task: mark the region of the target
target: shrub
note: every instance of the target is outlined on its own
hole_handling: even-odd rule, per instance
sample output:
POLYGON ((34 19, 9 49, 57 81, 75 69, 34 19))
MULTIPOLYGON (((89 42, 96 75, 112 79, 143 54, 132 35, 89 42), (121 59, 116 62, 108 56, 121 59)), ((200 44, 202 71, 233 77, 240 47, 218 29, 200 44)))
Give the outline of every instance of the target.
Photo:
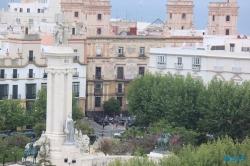
POLYGON ((33 129, 35 133, 36 137, 40 137, 42 133, 42 132, 46 130, 46 124, 44 123, 37 123, 33 128, 33 129))
POLYGON ((89 125, 90 124, 81 120, 78 120, 75 126, 75 127, 79 132, 81 129, 82 134, 85 135, 90 134, 94 134, 94 129, 89 125))
POLYGON ((113 150, 112 148, 114 147, 112 147, 115 143, 114 144, 114 140, 105 138, 106 139, 103 139, 99 142, 98 143, 97 148, 94 150, 97 152, 103 152, 105 155, 105 157, 108 153, 109 155, 113 153, 112 150, 113 150))
POLYGON ((8 149, 10 149, 14 147, 18 147, 24 149, 26 145, 30 142, 31 142, 31 138, 30 138, 23 134, 15 134, 11 136, 6 138, 7 148, 8 149))

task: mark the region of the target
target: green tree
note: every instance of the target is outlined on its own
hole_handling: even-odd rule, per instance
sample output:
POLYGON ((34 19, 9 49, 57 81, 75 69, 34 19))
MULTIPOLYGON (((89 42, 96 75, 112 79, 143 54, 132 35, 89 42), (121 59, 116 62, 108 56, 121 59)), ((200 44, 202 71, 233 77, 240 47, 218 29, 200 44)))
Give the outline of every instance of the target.
POLYGON ((90 124, 81 120, 78 120, 75 126, 75 127, 79 132, 81 129, 82 134, 85 135, 90 134, 94 134, 94 130, 90 125, 90 124))
POLYGON ((107 138, 105 138, 99 141, 95 150, 97 152, 102 152, 106 155, 105 156, 108 154, 112 154, 113 152, 112 153, 114 142, 114 140, 107 138))
POLYGON ((33 129, 35 133, 36 137, 40 137, 42 134, 42 132, 46 130, 46 124, 44 123, 37 123, 33 128, 33 129))
POLYGON ((105 111, 106 111, 111 115, 115 113, 119 113, 121 109, 119 101, 117 100, 113 97, 112 96, 109 100, 105 101, 104 100, 103 107, 105 111))
POLYGON ((21 105, 19 100, 9 100, 6 98, 5 97, 1 103, 0 101, 0 114, 5 116, 5 125, 3 128, 3 129, 10 130, 15 130, 17 126, 18 127, 26 125, 27 121, 26 112, 25 110, 27 110, 21 105))
POLYGON ((84 116, 83 111, 82 113, 81 107, 80 109, 77 105, 77 99, 75 98, 76 94, 73 93, 72 96, 73 94, 72 99, 72 119, 76 121, 77 120, 82 119, 84 116))

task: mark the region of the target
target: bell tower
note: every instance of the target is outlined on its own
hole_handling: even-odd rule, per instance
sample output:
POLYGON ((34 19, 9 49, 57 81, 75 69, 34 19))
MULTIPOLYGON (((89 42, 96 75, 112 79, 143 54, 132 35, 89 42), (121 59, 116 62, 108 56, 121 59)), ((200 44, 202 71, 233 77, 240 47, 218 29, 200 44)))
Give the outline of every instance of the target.
POLYGON ((238 2, 235 1, 237 0, 227 0, 227 2, 210 2, 209 7, 208 5, 209 11, 209 18, 207 28, 210 35, 214 34, 219 35, 237 35, 237 31, 238 13, 238 8, 239 10, 238 2))
POLYGON ((169 29, 170 30, 189 30, 194 27, 193 20, 193 10, 194 6, 193 1, 182 0, 178 0, 172 1, 174 0, 168 0, 166 7, 167 7, 167 20, 166 25, 169 29))

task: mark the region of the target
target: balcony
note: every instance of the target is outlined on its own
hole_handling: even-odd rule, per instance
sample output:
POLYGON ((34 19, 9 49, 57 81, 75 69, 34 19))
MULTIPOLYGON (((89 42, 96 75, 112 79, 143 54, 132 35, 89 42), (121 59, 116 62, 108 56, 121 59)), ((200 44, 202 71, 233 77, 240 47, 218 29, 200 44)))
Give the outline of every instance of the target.
POLYGON ((28 61, 31 62, 35 62, 35 57, 28 57, 28 61))
POLYGON ((8 94, 4 95, 0 95, 0 100, 4 100, 2 99, 6 97, 8 98, 8 94))
POLYGON ((47 79, 47 73, 43 73, 43 78, 47 79))
POLYGON ((10 99, 16 99, 20 100, 21 98, 21 94, 12 94, 11 96, 10 94, 10 99))
POLYGON ((96 54, 96 57, 100 57, 98 58, 102 57, 102 54, 96 54))
POLYGON ((145 53, 139 53, 139 57, 142 58, 146 58, 146 57, 145 53))
POLYGON ((199 71, 200 69, 200 65, 195 64, 195 66, 193 63, 192 68, 194 71, 199 71))
POLYGON ((78 63, 79 61, 79 56, 75 56, 73 59, 73 63, 78 63))
POLYGON ((35 73, 28 73, 27 76, 28 74, 28 78, 35 78, 35 73))
POLYGON ((183 69, 183 64, 181 63, 175 63, 175 69, 183 69))
POLYGON ((0 79, 6 79, 7 78, 7 74, 0 74, 0 79))
POLYGON ((125 57, 124 53, 119 53, 118 56, 118 58, 125 58, 125 57))
POLYGON ((118 95, 124 95, 125 93, 124 88, 116 88, 116 95, 120 96, 118 95))
POLYGON ((223 72, 223 66, 214 66, 214 71, 219 73, 222 72, 223 72))
POLYGON ((116 79, 124 79, 124 75, 118 75, 116 76, 115 74, 116 79))
POLYGON ((102 95, 103 93, 103 88, 95 88, 94 91, 94 95, 102 95))
POLYGON ((232 70, 232 72, 237 74, 240 73, 241 73, 241 67, 233 67, 232 70))
POLYGON ((93 78, 96 80, 102 80, 104 76, 102 75, 93 75, 93 78))
POLYGON ((74 78, 79 77, 79 72, 77 72, 73 74, 73 76, 74 78))
POLYGON ((12 78, 14 79, 18 79, 19 78, 19 74, 12 74, 12 78))
POLYGON ((26 99, 36 99, 36 94, 26 94, 26 99))
POLYGON ((160 68, 166 68, 166 62, 157 62, 157 67, 160 68))

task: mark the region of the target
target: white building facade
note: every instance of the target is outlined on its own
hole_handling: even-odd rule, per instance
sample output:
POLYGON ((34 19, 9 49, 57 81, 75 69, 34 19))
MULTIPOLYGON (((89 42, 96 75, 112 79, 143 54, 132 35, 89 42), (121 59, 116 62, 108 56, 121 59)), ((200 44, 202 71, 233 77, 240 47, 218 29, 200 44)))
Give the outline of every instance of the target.
POLYGON ((215 77, 222 80, 233 80, 237 83, 241 83, 245 80, 250 80, 250 42, 249 38, 242 36, 232 36, 228 37, 220 36, 204 36, 204 46, 199 46, 198 42, 195 46, 187 46, 183 43, 183 47, 155 48, 150 48, 150 58, 148 66, 149 72, 153 73, 158 72, 165 74, 169 72, 175 74, 185 75, 189 72, 193 78, 199 78, 203 79, 204 83, 208 83, 215 77))

